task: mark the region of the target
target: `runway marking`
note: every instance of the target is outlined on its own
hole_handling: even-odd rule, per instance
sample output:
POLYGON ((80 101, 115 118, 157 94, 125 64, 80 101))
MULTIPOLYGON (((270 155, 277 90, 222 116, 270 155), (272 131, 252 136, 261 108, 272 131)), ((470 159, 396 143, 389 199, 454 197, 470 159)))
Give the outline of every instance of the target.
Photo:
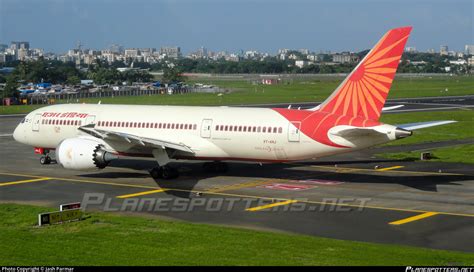
POLYGON ((139 196, 145 195, 158 193, 166 191, 166 189, 159 189, 155 190, 147 191, 137 193, 122 195, 115 197, 121 199, 134 197, 139 196))
MULTIPOLYGON (((407 212, 422 213, 434 212, 438 214, 455 216, 470 217, 474 218, 474 214, 459 213, 451 212, 446 212, 432 211, 403 208, 389 207, 379 206, 365 205, 363 206, 355 204, 326 202, 319 201, 297 200, 302 203, 315 204, 320 204, 336 206, 341 206, 359 208, 365 208, 382 210, 397 211, 407 212)), ((167 191, 172 191, 192 193, 210 194, 215 195, 235 197, 248 198, 263 199, 274 200, 275 197, 260 196, 217 192, 211 192, 203 190, 191 190, 175 188, 161 188, 167 191)), ((118 183, 97 181, 91 180, 74 179, 55 177, 47 177, 52 180, 77 182, 108 185, 115 186, 122 186, 136 188, 142 188, 157 189, 157 187, 148 186, 142 185, 122 184, 118 183)), ((0 172, 0 175, 23 176, 29 177, 46 178, 44 177, 29 175, 9 173, 4 173, 0 172)), ((283 198, 278 198, 283 201, 288 200, 291 200, 283 198)))
POLYGON ((246 211, 259 211, 261 210, 270 208, 279 206, 286 205, 297 202, 297 200, 287 200, 285 201, 279 202, 266 205, 259 206, 246 209, 246 211))
POLYGON ((0 187, 2 186, 6 186, 19 184, 35 182, 47 180, 51 180, 51 178, 47 177, 41 177, 43 178, 38 178, 25 180, 9 182, 4 183, 0 183, 0 187))
POLYGON ((391 166, 393 167, 389 167, 376 169, 376 171, 387 171, 397 169, 404 168, 404 166, 391 166))
POLYGON ((414 216, 399 220, 388 223, 391 225, 400 225, 419 220, 429 217, 439 214, 438 212, 425 212, 425 213, 414 216))
MULTIPOLYGON (((446 173, 432 172, 413 171, 401 170, 386 170, 386 172, 403 173, 421 174, 440 175, 447 175, 460 176, 464 176, 464 174, 454 173, 450 173, 444 172, 446 173)), ((373 169, 357 168, 338 167, 320 166, 310 166, 314 168, 319 168, 336 170, 341 169, 346 170, 361 171, 376 172, 378 171, 373 169)))
POLYGON ((231 190, 246 188, 251 187, 255 187, 271 183, 278 181, 277 179, 273 179, 269 180, 259 180, 242 183, 233 184, 221 187, 213 188, 205 191, 209 192, 221 192, 231 190))
POLYGON ((13 134, 0 134, 0 137, 8 137, 13 136, 13 134))

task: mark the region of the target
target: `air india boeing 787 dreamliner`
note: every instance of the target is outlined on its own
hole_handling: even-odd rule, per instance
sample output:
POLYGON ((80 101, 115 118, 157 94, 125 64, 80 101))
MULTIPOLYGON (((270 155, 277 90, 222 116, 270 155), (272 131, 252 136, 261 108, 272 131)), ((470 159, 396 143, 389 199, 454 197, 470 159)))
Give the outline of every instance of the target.
POLYGON ((412 27, 403 27, 389 30, 338 87, 327 100, 317 107, 305 110, 272 108, 218 107, 81 104, 66 104, 43 107, 28 114, 16 128, 13 135, 16 141, 35 147, 35 152, 42 155, 41 164, 50 164, 49 150, 55 150, 57 162, 67 169, 90 169, 106 167, 111 160, 124 156, 154 157, 159 165, 149 172, 155 178, 174 178, 179 172, 166 164, 172 159, 209 160, 214 170, 224 170, 226 165, 221 161, 233 160, 264 162, 281 162, 317 158, 361 149, 399 139, 412 135, 412 130, 450 123, 455 121, 438 121, 407 124, 395 126, 378 122, 406 43, 412 27))

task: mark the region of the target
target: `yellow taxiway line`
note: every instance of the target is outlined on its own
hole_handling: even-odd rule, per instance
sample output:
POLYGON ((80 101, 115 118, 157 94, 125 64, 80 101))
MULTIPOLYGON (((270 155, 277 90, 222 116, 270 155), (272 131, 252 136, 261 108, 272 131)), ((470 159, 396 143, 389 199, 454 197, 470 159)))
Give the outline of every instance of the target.
MULTIPOLYGON (((402 174, 404 173, 407 174, 417 174, 432 175, 463 176, 465 175, 463 174, 456 173, 440 172, 432 172, 418 171, 398 170, 386 170, 386 172, 390 172, 402 174)), ((337 170, 345 170, 367 172, 377 172, 377 170, 364 168, 356 168, 340 167, 322 166, 314 165, 310 167, 339 171, 337 170)))
POLYGON ((24 180, 10 182, 0 183, 0 187, 2 186, 6 186, 19 184, 35 182, 47 180, 51 180, 51 178, 47 177, 41 177, 43 178, 39 178, 24 180))
POLYGON ((419 220, 429 217, 439 214, 438 212, 425 212, 425 213, 414 216, 399 220, 388 223, 391 225, 400 225, 419 220))
POLYGON ((376 171, 387 171, 397 169, 403 168, 405 166, 391 166, 393 167, 389 167, 376 169, 376 171))
POLYGON ((137 193, 122 195, 116 197, 122 199, 126 198, 129 198, 139 196, 153 194, 163 192, 167 190, 165 189, 156 189, 158 190, 154 190, 146 191, 137 193))
MULTIPOLYGON (((321 201, 299 200, 297 202, 312 204, 322 204, 327 205, 360 208, 364 208, 394 211, 410 212, 423 213, 435 213, 443 215, 459 216, 464 217, 474 217, 474 214, 463 213, 432 211, 403 208, 389 207, 370 205, 364 205, 344 203, 330 203, 321 201)), ((111 182, 107 182, 91 180, 75 179, 56 177, 44 177, 29 175, 0 172, 0 175, 23 176, 41 178, 47 178, 60 181, 68 181, 84 183, 99 184, 115 186, 122 186, 136 188, 158 189, 157 187, 141 185, 125 184, 111 182)), ((194 190, 174 188, 163 188, 167 191, 171 191, 217 195, 224 196, 248 198, 263 199, 274 200, 275 197, 262 196, 217 192, 210 192, 203 190, 194 190)), ((279 198, 280 200, 285 201, 290 199, 279 198)), ((328 167, 327 168, 336 169, 338 168, 328 167)), ((455 175, 463 175, 461 174, 452 174, 455 175)), ((402 173, 406 171, 398 171, 402 173)), ((431 172, 423 172, 427 174, 431 172)))
POLYGON ((287 200, 285 201, 279 202, 266 205, 259 206, 246 209, 246 211, 259 211, 261 210, 270 208, 279 206, 286 205, 297 202, 297 200, 287 200))

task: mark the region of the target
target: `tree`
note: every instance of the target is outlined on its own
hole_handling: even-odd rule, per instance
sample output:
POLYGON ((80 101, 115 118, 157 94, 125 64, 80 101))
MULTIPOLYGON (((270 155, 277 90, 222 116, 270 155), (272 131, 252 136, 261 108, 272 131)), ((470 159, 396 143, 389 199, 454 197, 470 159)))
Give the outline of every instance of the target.
POLYGON ((15 98, 18 94, 19 83, 18 82, 18 76, 13 73, 7 76, 6 77, 6 85, 3 93, 4 97, 11 97, 15 96, 15 98))
POLYGON ((186 77, 182 75, 182 73, 177 69, 173 67, 174 68, 165 68, 164 71, 162 79, 163 82, 166 83, 178 82, 185 81, 186 79, 186 77))
POLYGON ((76 85, 80 83, 81 82, 79 77, 76 75, 70 75, 72 76, 68 76, 67 81, 66 80, 67 84, 73 85, 76 85))

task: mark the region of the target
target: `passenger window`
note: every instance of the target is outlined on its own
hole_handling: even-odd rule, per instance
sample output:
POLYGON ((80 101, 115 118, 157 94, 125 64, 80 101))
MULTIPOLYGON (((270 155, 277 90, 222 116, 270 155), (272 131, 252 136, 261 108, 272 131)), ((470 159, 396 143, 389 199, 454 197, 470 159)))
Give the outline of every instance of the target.
POLYGON ((242 126, 239 126, 238 130, 239 132, 242 131, 242 126))
POLYGON ((195 123, 193 126, 193 130, 196 130, 197 129, 197 125, 195 123))
POLYGON ((262 132, 265 133, 266 131, 266 127, 263 127, 262 132))
POLYGON ((282 133, 282 127, 279 127, 278 129, 278 133, 282 133))
POLYGON ((273 129, 273 133, 276 133, 277 132, 277 128, 275 126, 273 129))

